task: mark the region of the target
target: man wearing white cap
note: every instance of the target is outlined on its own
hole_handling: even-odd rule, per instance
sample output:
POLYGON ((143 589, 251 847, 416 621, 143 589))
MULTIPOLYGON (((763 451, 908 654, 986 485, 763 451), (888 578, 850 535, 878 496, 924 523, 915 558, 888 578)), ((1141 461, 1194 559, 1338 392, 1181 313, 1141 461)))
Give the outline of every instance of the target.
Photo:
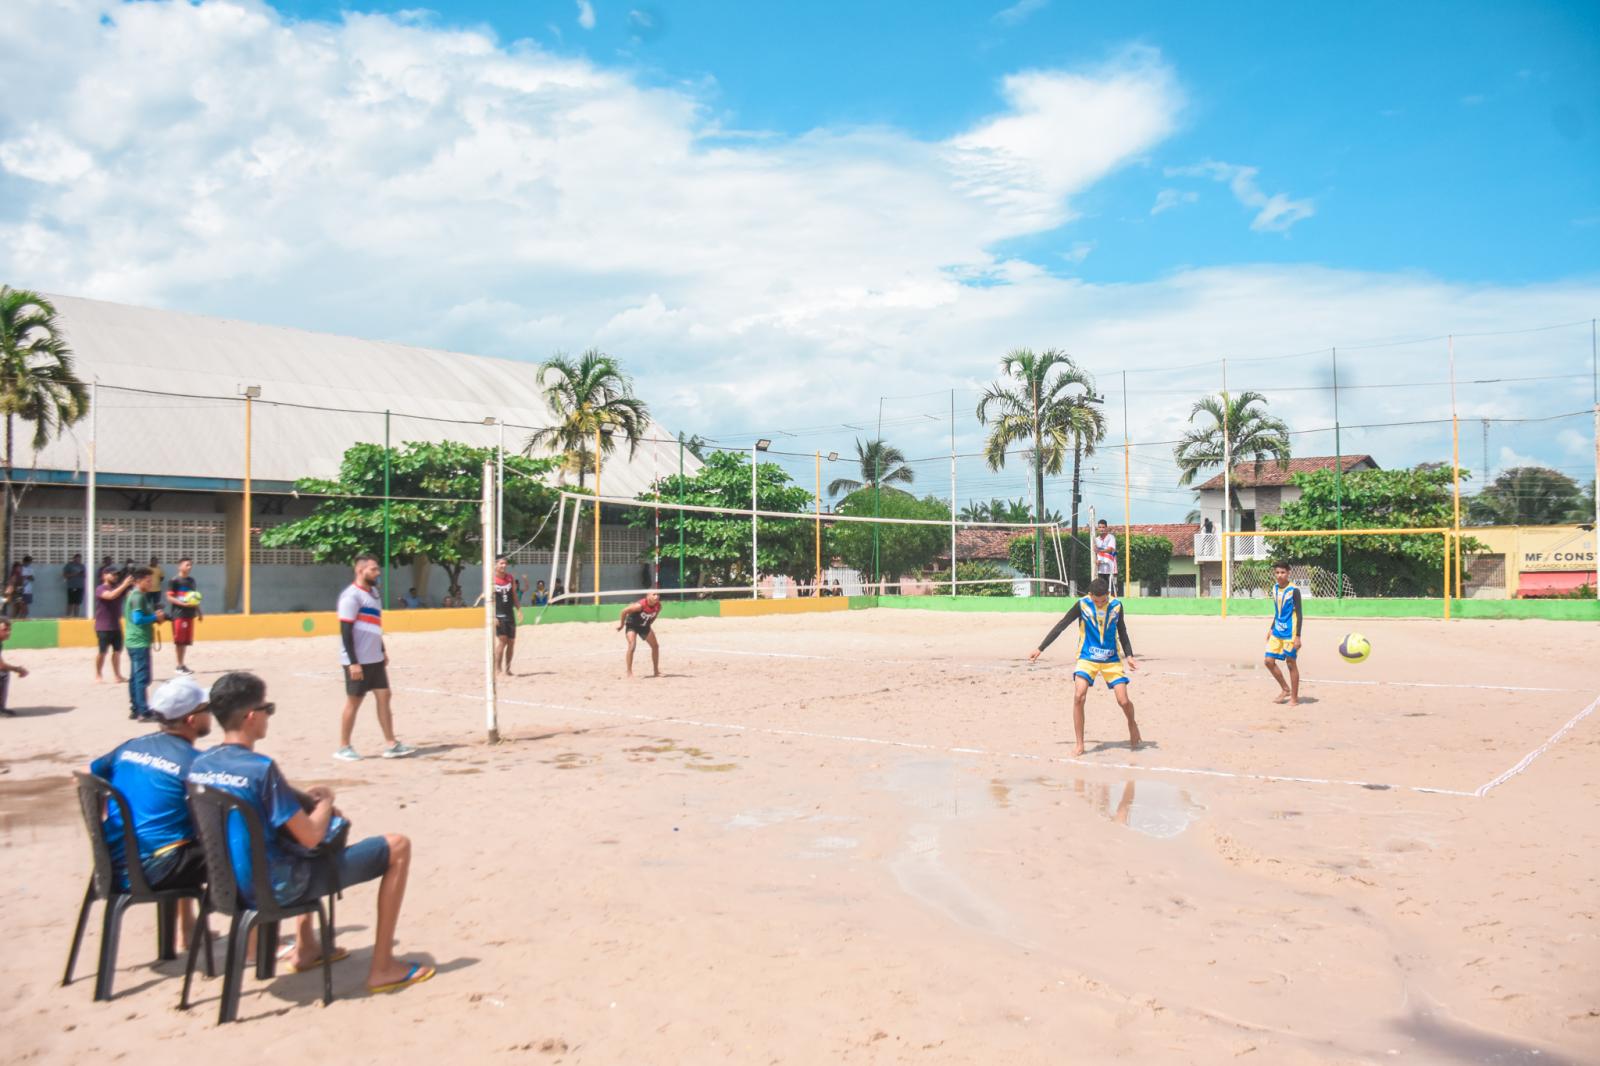
MULTIPOLYGON (((203 854, 191 822, 184 788, 191 764, 199 753, 194 742, 212 731, 207 693, 190 677, 181 676, 164 683, 153 695, 149 704, 151 715, 159 724, 159 730, 132 739, 91 763, 88 771, 110 782, 125 796, 141 849, 138 859, 153 890, 163 890, 197 886, 205 882, 203 854)), ((109 805, 103 826, 117 871, 119 889, 127 888, 122 821, 118 805, 109 805)), ((194 917, 190 900, 183 900, 181 925, 187 942, 194 917)))

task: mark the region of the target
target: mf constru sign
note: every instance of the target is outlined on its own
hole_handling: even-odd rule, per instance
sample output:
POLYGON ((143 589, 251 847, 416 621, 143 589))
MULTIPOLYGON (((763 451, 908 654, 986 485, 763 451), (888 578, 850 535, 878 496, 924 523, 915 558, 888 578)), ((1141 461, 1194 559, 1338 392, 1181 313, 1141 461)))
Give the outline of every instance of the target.
POLYGON ((1523 529, 1518 531, 1518 557, 1522 571, 1573 571, 1594 570, 1596 563, 1596 539, 1594 531, 1574 527, 1523 529))

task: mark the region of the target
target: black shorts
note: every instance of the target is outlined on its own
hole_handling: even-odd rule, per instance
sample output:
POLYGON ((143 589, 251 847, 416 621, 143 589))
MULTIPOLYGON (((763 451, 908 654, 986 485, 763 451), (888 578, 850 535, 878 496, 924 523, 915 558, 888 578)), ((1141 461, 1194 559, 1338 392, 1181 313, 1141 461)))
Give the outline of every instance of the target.
POLYGON ((110 631, 96 630, 98 653, 103 654, 109 651, 120 653, 123 649, 123 635, 120 629, 110 631))
POLYGON ((153 890, 162 891, 184 888, 198 888, 206 883, 206 872, 203 849, 198 843, 187 843, 151 859, 145 866, 145 872, 153 890))
POLYGON ((516 637, 517 623, 514 617, 496 615, 496 636, 514 641, 516 637))
POLYGON ((359 697, 373 691, 388 690, 390 686, 385 663, 362 664, 363 677, 358 680, 351 679, 349 666, 343 667, 347 695, 359 697))
POLYGON ((66 593, 66 600, 68 608, 75 607, 81 607, 83 602, 84 592, 82 589, 68 589, 66 593))
POLYGON ((635 622, 636 615, 630 615, 625 624, 625 631, 636 634, 641 637, 646 637, 652 632, 653 622, 643 623, 635 622))

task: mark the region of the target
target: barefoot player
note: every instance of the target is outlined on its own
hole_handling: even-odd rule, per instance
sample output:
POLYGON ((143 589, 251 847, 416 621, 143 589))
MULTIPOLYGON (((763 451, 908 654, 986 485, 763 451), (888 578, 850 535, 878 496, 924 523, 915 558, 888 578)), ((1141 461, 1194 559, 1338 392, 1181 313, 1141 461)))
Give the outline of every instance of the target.
POLYGON ((652 630, 653 624, 661 612, 661 602, 658 591, 651 591, 641 600, 624 608, 619 617, 618 630, 626 629, 627 649, 625 659, 627 676, 631 678, 636 642, 641 636, 647 642, 651 650, 653 677, 659 677, 659 644, 652 630))
POLYGON ((1264 661, 1267 669, 1280 686, 1280 692, 1274 703, 1299 706, 1298 690, 1300 679, 1297 658, 1301 643, 1303 617, 1300 590, 1290 583, 1290 565, 1280 560, 1273 565, 1275 584, 1273 591, 1274 612, 1269 627, 1264 661), (1287 682, 1279 667, 1280 662, 1286 665, 1288 672, 1287 682))
POLYGON ((1030 664, 1074 621, 1080 622, 1080 644, 1074 678, 1074 757, 1085 753, 1084 731, 1086 694, 1098 676, 1104 679, 1127 718, 1131 750, 1138 750, 1142 739, 1135 718, 1135 708, 1128 694, 1129 679, 1122 670, 1125 661, 1128 671, 1137 669, 1120 601, 1110 597, 1107 580, 1098 577, 1089 585, 1089 595, 1076 603, 1029 656, 1030 664))

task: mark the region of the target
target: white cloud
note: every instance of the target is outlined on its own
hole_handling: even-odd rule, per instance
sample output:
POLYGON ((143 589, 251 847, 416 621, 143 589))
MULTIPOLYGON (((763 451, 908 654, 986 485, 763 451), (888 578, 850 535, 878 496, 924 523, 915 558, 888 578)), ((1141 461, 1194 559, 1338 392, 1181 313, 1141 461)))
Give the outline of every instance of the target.
POLYGON ((1199 194, 1193 191, 1180 190, 1172 188, 1166 188, 1159 191, 1155 202, 1150 211, 1151 216, 1157 215, 1182 205, 1197 202, 1199 198, 1199 194))
POLYGON ((1238 203, 1258 211, 1251 224, 1251 228, 1258 231, 1287 232, 1295 223, 1314 215, 1314 202, 1310 199, 1291 199, 1283 193, 1268 195, 1260 189, 1256 181, 1259 168, 1214 161, 1208 161, 1194 166, 1167 168, 1167 176, 1203 177, 1228 184, 1238 203))
POLYGON ((995 14, 994 21, 1008 27, 1019 25, 1036 13, 1048 6, 1050 0, 1017 0, 1017 2, 995 14))
POLYGON ((577 22, 583 29, 592 30, 596 24, 596 14, 591 0, 576 0, 578 11, 577 22))
MULTIPOLYGON (((729 136, 692 92, 648 87, 624 73, 474 33, 366 14, 339 22, 287 21, 262 3, 150 4, 36 0, 12 15, 12 47, 35 57, 26 70, 0 64, 0 169, 8 205, 0 218, 0 275, 10 284, 529 359, 601 343, 633 370, 664 425, 707 434, 853 423, 875 410, 878 395, 959 387, 962 450, 975 450, 970 395, 1012 346, 1067 347, 1107 379, 1119 367, 1164 367, 1453 330, 1462 333, 1589 318, 1600 297, 1593 280, 1509 288, 1297 266, 1191 269, 1142 283, 1092 284, 995 251, 1002 240, 1044 233, 1071 219, 1073 199, 1107 175, 1153 151, 1175 127, 1184 102, 1173 71, 1152 51, 1133 51, 1093 70, 1020 72, 1003 81, 994 114, 942 142, 887 128, 817 129, 803 136, 729 136)), ((1134 376, 1133 439, 1170 439, 1196 393, 1220 384, 1209 369, 1134 376)), ((1463 370, 1569 366, 1565 348, 1547 355, 1524 339, 1459 343, 1463 370)), ((1436 416, 1439 396, 1377 389, 1350 395, 1345 423, 1436 416)), ((1389 465, 1436 457, 1449 438, 1429 427, 1345 436, 1389 465)), ((1464 390, 1463 404, 1500 418, 1554 402, 1524 389, 1464 390)), ((1288 226, 1299 208, 1258 193, 1252 168, 1202 172, 1252 196, 1265 225, 1288 226)), ((1280 392, 1273 398, 1295 427, 1332 424, 1321 394, 1280 392)), ((1287 386, 1316 362, 1239 364, 1237 382, 1287 386)), ((1382 381, 1394 354, 1341 352, 1341 374, 1353 383, 1382 381)), ((946 429, 897 428, 895 441, 913 455, 943 452, 946 429)), ((799 440, 848 450, 850 430, 799 440)), ((1091 249, 1070 237, 1059 244, 1068 263, 1091 249)), ((1305 451, 1332 450, 1331 437, 1305 439, 1305 451)), ((1542 444, 1506 436, 1517 449, 1539 455, 1542 444)))

